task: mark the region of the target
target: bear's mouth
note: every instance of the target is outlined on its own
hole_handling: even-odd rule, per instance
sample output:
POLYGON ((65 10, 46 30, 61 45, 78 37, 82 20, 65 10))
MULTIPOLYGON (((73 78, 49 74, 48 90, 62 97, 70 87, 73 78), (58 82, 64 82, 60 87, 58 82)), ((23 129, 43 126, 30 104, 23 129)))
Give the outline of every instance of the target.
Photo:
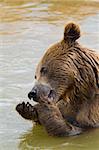
POLYGON ((56 101, 56 96, 57 98, 55 91, 54 90, 50 90, 48 93, 46 92, 47 93, 43 92, 40 93, 39 91, 39 93, 37 96, 33 96, 29 94, 28 93, 28 97, 31 101, 32 100, 36 102, 39 102, 39 100, 41 97, 45 97, 52 101, 56 101))

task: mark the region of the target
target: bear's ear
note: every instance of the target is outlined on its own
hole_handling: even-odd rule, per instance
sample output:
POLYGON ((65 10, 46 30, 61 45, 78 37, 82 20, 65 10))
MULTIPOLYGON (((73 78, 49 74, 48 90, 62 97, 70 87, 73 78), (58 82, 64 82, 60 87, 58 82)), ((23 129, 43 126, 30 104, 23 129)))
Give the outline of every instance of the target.
POLYGON ((79 25, 76 24, 72 22, 70 23, 69 23, 65 26, 64 35, 64 39, 65 41, 69 41, 73 42, 77 40, 80 36, 80 30, 79 25))

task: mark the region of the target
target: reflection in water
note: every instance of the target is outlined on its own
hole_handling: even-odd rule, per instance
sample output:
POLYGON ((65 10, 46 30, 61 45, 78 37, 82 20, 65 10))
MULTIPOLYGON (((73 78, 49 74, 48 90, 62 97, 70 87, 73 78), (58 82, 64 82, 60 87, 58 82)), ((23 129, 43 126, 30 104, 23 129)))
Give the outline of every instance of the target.
POLYGON ((97 150, 98 150, 99 146, 98 143, 99 145, 98 141, 99 137, 98 131, 99 133, 99 129, 94 129, 92 132, 92 130, 81 135, 72 137, 62 137, 64 138, 56 137, 47 136, 49 135, 47 134, 42 126, 34 126, 34 128, 21 136, 20 139, 19 149, 22 150, 31 150, 29 149, 34 150, 34 149, 37 150, 42 150, 40 149, 47 150, 61 150, 59 149, 64 150, 81 150, 79 149, 89 150, 87 149, 93 150, 95 145, 96 145, 97 150), (91 142, 89 141, 92 140, 91 142), (93 144, 94 142, 94 146, 93 144))
POLYGON ((21 33, 26 30, 29 29, 32 24, 46 23, 53 24, 64 24, 69 20, 77 21, 79 20, 80 21, 84 19, 89 16, 93 16, 97 14, 98 13, 99 3, 98 1, 94 1, 85 0, 87 1, 81 0, 76 0, 78 1, 72 0, 61 0, 63 1, 57 0, 52 0, 48 1, 42 0, 31 0, 21 0, 0 0, 1 9, 0 10, 0 24, 0 34, 5 35, 9 34, 11 35, 19 33, 21 33))
POLYGON ((78 1, 72 0, 61 0, 63 1, 57 0, 52 0, 48 1, 42 0, 32 0, 32 3, 31 0, 4 0, 6 1, 0 0, 1 9, 0 10, 0 23, 1 21, 0 28, 1 26, 0 34, 4 35, 9 34, 13 35, 24 31, 30 28, 30 25, 34 24, 45 23, 54 24, 58 23, 58 26, 61 22, 62 24, 66 23, 67 20, 71 20, 76 21, 84 19, 88 16, 93 16, 97 14, 98 13, 99 3, 98 1, 92 1, 76 0, 78 1))
POLYGON ((39 126, 35 126, 31 131, 29 131, 26 133, 20 138, 21 140, 19 147, 20 150, 24 150, 26 148, 28 150, 29 148, 32 149, 37 148, 37 150, 42 149, 47 149, 52 150, 53 148, 58 150, 63 144, 64 142, 67 146, 68 145, 68 141, 67 143, 66 140, 68 138, 61 138, 55 137, 57 138, 49 136, 48 136, 43 127, 39 126))
POLYGON ((80 136, 75 137, 63 138, 57 138, 49 137, 41 126, 36 126, 30 131, 26 131, 31 128, 31 123, 22 119, 15 111, 15 106, 20 100, 27 100, 27 94, 32 87, 33 77, 35 70, 36 65, 42 56, 45 50, 50 44, 55 42, 63 36, 63 27, 66 22, 72 20, 77 22, 81 24, 82 30, 85 34, 80 38, 81 42, 91 48, 95 48, 98 52, 99 46, 99 9, 99 0, 0 0, 0 62, 0 86, 1 84, 0 93, 0 150, 30 150, 35 148, 33 147, 38 147, 47 149, 66 150, 77 150, 81 149, 90 150, 98 150, 99 144, 99 131, 95 130, 89 133, 86 133, 80 136), (20 143, 18 147, 18 142, 20 143))
POLYGON ((24 21, 28 21, 39 22, 40 20, 45 21, 54 22, 60 20, 67 19, 71 20, 75 18, 76 19, 83 19, 85 16, 92 15, 96 14, 98 11, 99 5, 98 1, 94 1, 75 0, 77 1, 71 0, 61 0, 63 1, 57 0, 52 0, 48 1, 40 0, 32 0, 32 3, 31 0, 4 0, 6 1, 0 0, 1 1, 1 5, 0 14, 1 14, 0 19, 1 22, 11 22, 23 20, 24 21))

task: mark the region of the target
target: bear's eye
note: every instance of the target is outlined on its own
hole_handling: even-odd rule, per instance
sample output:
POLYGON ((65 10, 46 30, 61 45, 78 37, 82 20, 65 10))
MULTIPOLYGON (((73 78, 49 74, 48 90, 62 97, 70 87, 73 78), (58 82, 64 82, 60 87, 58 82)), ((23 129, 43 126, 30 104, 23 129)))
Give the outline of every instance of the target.
POLYGON ((36 74, 35 76, 35 80, 37 78, 36 74))
POLYGON ((47 68, 46 67, 42 67, 40 71, 40 73, 45 75, 47 72, 47 68))

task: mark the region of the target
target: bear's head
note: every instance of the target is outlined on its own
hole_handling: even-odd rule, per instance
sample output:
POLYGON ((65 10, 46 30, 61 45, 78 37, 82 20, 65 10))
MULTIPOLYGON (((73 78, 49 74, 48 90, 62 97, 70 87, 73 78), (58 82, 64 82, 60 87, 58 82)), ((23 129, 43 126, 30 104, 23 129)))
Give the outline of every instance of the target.
POLYGON ((62 99, 63 98, 67 95, 67 93, 71 91, 73 86, 74 86, 74 72, 72 66, 72 62, 69 62, 69 50, 74 47, 77 43, 76 41, 80 36, 80 31, 79 26, 74 23, 70 23, 65 26, 64 35, 63 40, 55 44, 48 49, 38 65, 36 70, 35 77, 35 83, 32 90, 31 91, 28 95, 28 96, 31 100, 32 97, 34 100, 34 101, 38 101, 40 90, 38 89, 42 89, 49 97, 53 97, 58 100, 62 99))

